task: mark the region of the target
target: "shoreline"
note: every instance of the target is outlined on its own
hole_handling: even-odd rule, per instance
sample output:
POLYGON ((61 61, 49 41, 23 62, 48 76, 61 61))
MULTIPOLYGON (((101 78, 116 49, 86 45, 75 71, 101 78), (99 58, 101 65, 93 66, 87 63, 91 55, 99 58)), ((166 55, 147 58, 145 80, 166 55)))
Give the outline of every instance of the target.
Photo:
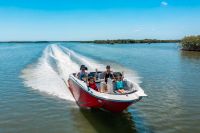
POLYGON ((130 39, 119 39, 117 40, 101 40, 85 41, 0 41, 0 43, 61 43, 59 42, 67 43, 71 42, 78 43, 86 43, 101 44, 144 44, 159 43, 179 43, 182 41, 180 40, 165 40, 149 39, 136 40, 130 39))

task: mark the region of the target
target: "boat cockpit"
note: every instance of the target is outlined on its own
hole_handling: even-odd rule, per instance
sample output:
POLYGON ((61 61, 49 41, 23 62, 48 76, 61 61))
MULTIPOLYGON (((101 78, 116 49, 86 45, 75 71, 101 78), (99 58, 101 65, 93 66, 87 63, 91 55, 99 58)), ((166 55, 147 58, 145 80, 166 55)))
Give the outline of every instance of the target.
MULTIPOLYGON (((104 72, 100 71, 99 71, 97 72, 91 72, 87 75, 92 76, 93 76, 95 80, 96 85, 98 89, 98 92, 112 94, 116 94, 121 95, 133 93, 137 91, 137 85, 131 82, 127 79, 123 78, 122 80, 123 84, 123 87, 124 93, 119 93, 116 88, 116 83, 117 77, 118 75, 122 75, 122 73, 120 72, 113 72, 113 78, 108 78, 106 83, 105 81, 104 74, 104 72)), ((87 77, 82 81, 88 82, 87 77)), ((76 73, 73 73, 74 76, 78 78, 76 73)))

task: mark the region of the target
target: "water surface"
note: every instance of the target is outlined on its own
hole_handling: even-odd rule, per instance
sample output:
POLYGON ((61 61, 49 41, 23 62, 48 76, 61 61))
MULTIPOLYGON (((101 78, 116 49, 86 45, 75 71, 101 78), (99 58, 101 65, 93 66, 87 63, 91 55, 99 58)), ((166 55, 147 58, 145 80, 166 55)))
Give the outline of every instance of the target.
POLYGON ((45 43, 37 44, 1 43, 0 48, 0 132, 6 132, 11 133, 15 132, 24 133, 46 132, 51 133, 66 133, 70 132, 81 133, 100 133, 104 132, 109 133, 138 133, 148 132, 177 133, 200 132, 199 126, 200 122, 200 53, 196 52, 192 52, 180 51, 178 45, 174 43, 162 44, 137 44, 133 45, 129 44, 109 45, 82 44, 76 43, 63 43, 53 44, 45 43), (141 86, 148 95, 143 101, 131 106, 127 110, 120 114, 113 114, 104 112, 97 110, 84 110, 79 108, 74 101, 72 96, 63 82, 61 78, 66 78, 71 71, 76 71, 81 63, 97 67, 100 69, 109 63, 115 70, 124 71, 127 77, 131 78, 141 86))

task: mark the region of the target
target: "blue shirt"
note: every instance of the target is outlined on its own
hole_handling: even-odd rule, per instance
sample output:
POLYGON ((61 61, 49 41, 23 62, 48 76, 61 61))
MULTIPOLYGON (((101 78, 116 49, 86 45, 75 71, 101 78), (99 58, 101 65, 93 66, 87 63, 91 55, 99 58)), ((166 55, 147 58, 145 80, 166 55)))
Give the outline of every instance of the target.
POLYGON ((79 79, 83 80, 84 77, 87 77, 87 73, 85 72, 80 72, 79 75, 79 79))
POLYGON ((116 81, 116 89, 118 90, 119 89, 123 89, 124 87, 123 81, 116 81))

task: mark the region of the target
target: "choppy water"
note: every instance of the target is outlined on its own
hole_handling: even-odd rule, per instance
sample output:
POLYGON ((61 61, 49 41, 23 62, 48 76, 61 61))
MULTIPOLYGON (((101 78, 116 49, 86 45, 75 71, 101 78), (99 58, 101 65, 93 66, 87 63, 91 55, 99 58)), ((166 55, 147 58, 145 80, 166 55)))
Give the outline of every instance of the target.
POLYGON ((0 43, 0 132, 13 133, 13 132, 22 133, 48 132, 49 133, 67 133, 71 132, 78 133, 134 133, 138 132, 145 133, 153 132, 170 133, 186 133, 191 132, 196 133, 200 132, 199 124, 200 120, 200 53, 194 52, 181 52, 177 44, 153 44, 149 45, 145 44, 128 45, 98 45, 90 44, 68 43, 49 44, 45 43, 37 44, 17 44, 0 43), (145 91, 149 95, 143 101, 132 106, 126 111, 120 114, 113 114, 104 112, 97 110, 82 110, 76 105, 73 98, 62 79, 67 79, 69 73, 73 71, 78 71, 80 64, 86 64, 91 70, 95 65, 95 68, 102 69, 108 64, 112 65, 114 70, 125 71, 126 76, 138 83, 145 91))

